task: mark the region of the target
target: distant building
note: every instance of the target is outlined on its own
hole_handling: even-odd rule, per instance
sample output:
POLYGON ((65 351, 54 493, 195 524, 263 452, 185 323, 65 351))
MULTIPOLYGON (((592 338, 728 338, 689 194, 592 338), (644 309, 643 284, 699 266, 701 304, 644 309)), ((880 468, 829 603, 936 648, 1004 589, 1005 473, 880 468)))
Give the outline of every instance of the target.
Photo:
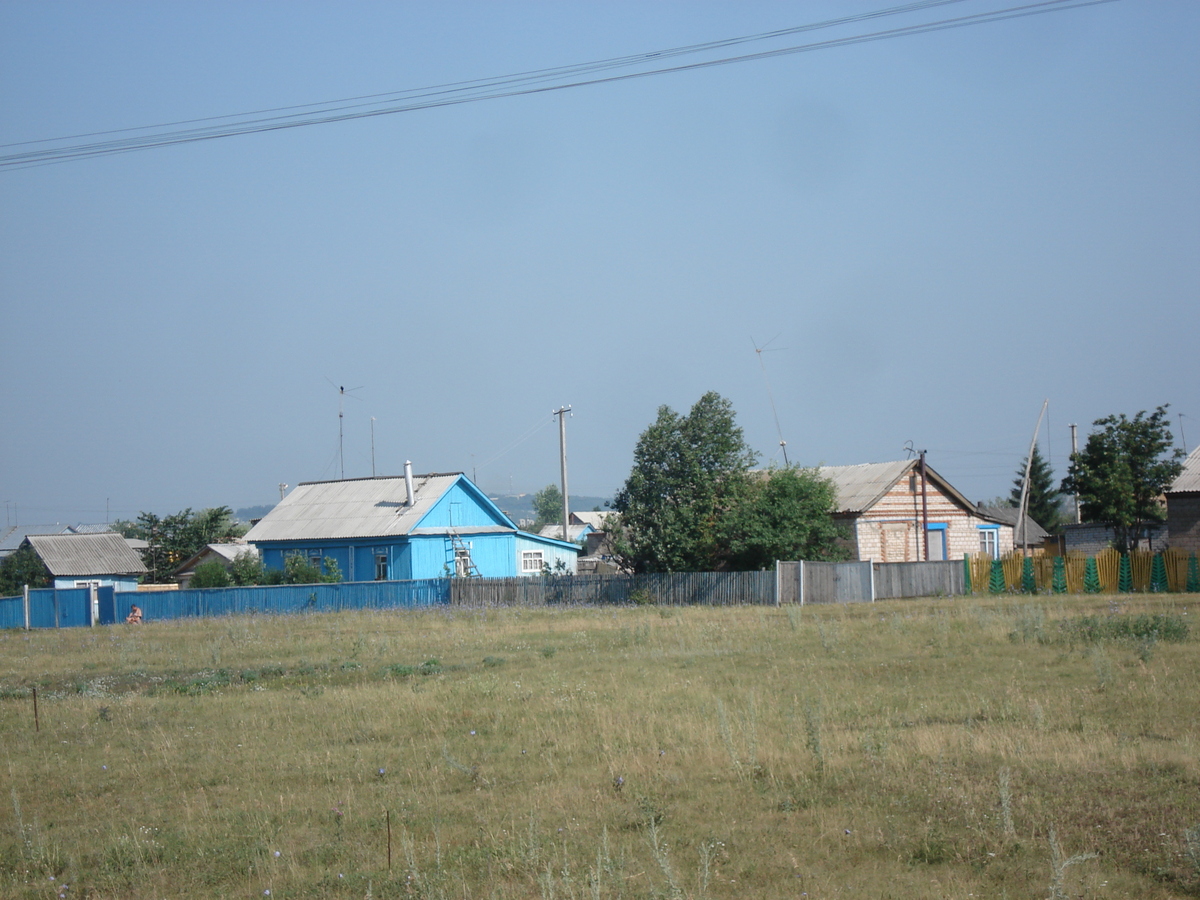
POLYGON ((1167 521, 1171 547, 1189 552, 1200 552, 1200 448, 1196 448, 1186 459, 1182 470, 1166 493, 1167 521))
POLYGON ((406 465, 406 477, 379 477, 300 484, 245 535, 245 540, 259 548, 265 568, 281 569, 288 554, 299 553, 318 566, 328 559, 335 560, 345 581, 426 579, 450 575, 496 577, 541 574, 545 568, 575 574, 580 548, 572 543, 523 531, 462 473, 436 473, 414 476, 406 465))
POLYGON ((138 579, 148 572, 139 555, 122 536, 114 532, 99 533, 28 535, 25 540, 46 567, 54 582, 54 586, 60 588, 82 587, 94 584, 98 586, 112 586, 119 591, 133 591, 137 589, 138 579))
POLYGON ((177 567, 174 576, 180 588, 186 589, 195 573, 196 567, 206 562, 218 561, 227 571, 231 569, 234 559, 243 554, 249 554, 257 559, 259 555, 258 548, 242 540, 232 542, 207 544, 204 548, 177 567))

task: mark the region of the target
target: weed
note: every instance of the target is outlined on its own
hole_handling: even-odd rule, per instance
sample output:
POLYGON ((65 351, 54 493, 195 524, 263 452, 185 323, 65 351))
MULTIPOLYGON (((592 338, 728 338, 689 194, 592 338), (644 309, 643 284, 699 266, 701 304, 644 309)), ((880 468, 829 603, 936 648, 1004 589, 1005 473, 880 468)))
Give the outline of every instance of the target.
POLYGON ((1065 891, 1065 881, 1066 871, 1069 867, 1099 857, 1097 852, 1086 852, 1069 857, 1065 856, 1059 843, 1055 828, 1051 826, 1049 832, 1049 840, 1051 852, 1052 878, 1050 889, 1051 900, 1068 900, 1065 891))
POLYGON ((1009 839, 1015 839, 1016 833, 1012 813, 1012 799, 1010 783, 1010 768, 1002 767, 999 774, 999 794, 1000 798, 1003 828, 1005 837, 1009 839))
POLYGON ((494 668, 500 667, 504 665, 506 661, 504 657, 490 656, 486 656, 483 660, 483 664, 485 667, 494 668))

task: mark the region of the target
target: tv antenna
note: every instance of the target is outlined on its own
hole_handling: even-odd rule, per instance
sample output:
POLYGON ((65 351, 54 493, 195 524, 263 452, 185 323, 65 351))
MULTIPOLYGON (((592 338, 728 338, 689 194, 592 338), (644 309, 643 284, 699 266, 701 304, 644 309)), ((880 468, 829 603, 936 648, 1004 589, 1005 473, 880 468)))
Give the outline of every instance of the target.
MULTIPOLYGON (((337 384, 326 376, 326 380, 338 390, 339 401, 338 408, 339 430, 339 446, 338 450, 340 477, 344 481, 344 433, 343 422, 344 416, 343 399, 354 391, 361 390, 363 386, 360 386, 348 389, 343 386, 337 384)), ((353 397, 352 395, 352 399, 361 400, 361 398, 353 397)))
POLYGON ((762 354, 766 352, 772 352, 786 348, 767 349, 779 337, 777 335, 761 347, 751 338, 763 375, 774 420, 776 427, 779 445, 782 451, 785 467, 789 465, 786 447, 786 442, 783 437, 770 383, 762 354))

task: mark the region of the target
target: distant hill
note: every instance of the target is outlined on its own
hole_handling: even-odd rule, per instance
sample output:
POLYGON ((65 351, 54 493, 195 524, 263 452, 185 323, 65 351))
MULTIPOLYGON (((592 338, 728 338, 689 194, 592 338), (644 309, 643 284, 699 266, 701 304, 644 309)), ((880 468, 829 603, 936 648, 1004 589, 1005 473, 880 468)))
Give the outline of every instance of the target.
POLYGON ((261 518, 273 509, 276 504, 268 504, 235 509, 234 514, 235 518, 244 523, 248 523, 252 520, 261 518))

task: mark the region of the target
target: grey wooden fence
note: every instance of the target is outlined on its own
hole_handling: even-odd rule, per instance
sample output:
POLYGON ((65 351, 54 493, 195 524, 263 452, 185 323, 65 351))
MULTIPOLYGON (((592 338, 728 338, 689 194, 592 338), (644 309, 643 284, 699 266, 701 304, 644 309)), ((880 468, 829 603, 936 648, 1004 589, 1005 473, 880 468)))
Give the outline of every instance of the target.
POLYGON ((768 571, 754 572, 729 572, 529 577, 475 579, 471 578, 451 579, 451 605, 467 607, 629 604, 642 605, 775 605, 776 573, 768 571))
POLYGON ((899 563, 874 563, 875 599, 890 599, 961 595, 967 592, 963 564, 961 560, 899 563))

